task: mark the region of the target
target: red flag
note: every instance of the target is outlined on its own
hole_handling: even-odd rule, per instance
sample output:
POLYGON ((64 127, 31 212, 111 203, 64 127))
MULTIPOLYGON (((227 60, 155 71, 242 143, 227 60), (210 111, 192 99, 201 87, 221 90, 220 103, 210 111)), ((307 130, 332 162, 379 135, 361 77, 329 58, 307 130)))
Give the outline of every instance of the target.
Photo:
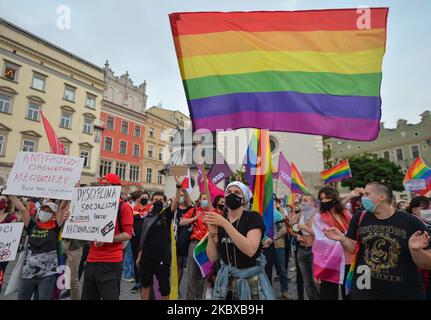
MULTIPOLYGON (((210 193, 211 201, 212 201, 219 195, 223 196, 224 198, 224 191, 221 189, 209 179, 208 180, 208 188, 210 193)), ((201 165, 199 165, 198 168, 198 177, 197 177, 200 193, 204 193, 205 191, 204 183, 202 173, 201 165)))
POLYGON ((187 175, 184 179, 182 183, 182 189, 184 189, 190 194, 192 192, 193 188, 191 184, 190 172, 189 168, 188 171, 187 175))
POLYGON ((51 148, 51 152, 54 154, 58 154, 63 155, 65 154, 64 146, 56 134, 53 128, 49 122, 44 116, 41 110, 40 113, 44 126, 47 137, 51 148))

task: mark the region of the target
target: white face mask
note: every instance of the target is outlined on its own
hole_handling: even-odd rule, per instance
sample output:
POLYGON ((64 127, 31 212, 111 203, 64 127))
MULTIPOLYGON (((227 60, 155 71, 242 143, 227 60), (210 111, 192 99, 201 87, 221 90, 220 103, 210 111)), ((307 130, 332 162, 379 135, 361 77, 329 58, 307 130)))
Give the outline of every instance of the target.
POLYGON ((39 221, 42 222, 46 222, 50 220, 51 220, 53 214, 49 212, 45 211, 39 211, 38 216, 39 221))
POLYGON ((431 221, 431 209, 427 209, 425 210, 421 210, 419 211, 420 215, 421 218, 427 221, 431 221))

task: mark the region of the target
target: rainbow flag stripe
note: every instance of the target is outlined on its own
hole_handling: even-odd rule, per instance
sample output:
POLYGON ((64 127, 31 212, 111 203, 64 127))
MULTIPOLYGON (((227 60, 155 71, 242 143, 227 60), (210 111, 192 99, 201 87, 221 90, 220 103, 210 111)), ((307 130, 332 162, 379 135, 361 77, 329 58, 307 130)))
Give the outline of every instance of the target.
POLYGON ((291 178, 292 182, 291 185, 292 185, 291 189, 292 193, 303 194, 311 194, 311 193, 305 185, 305 183, 302 178, 298 170, 292 161, 291 166, 291 178))
POLYGON ((324 171, 321 173, 321 177, 325 184, 327 184, 343 180, 352 177, 352 175, 349 164, 348 160, 344 160, 339 163, 339 164, 328 170, 324 171))
POLYGON ((206 250, 208 242, 208 233, 196 246, 193 252, 193 257, 199 267, 203 277, 206 278, 211 271, 213 267, 213 264, 209 259, 207 255, 206 250))
POLYGON ((260 164, 258 165, 255 179, 252 210, 257 212, 261 215, 265 225, 265 233, 269 238, 274 238, 274 210, 273 187, 272 158, 270 148, 269 130, 259 130, 258 149, 258 159, 261 159, 260 164))
POLYGON ((413 164, 412 165, 407 172, 404 178, 404 181, 418 179, 423 179, 427 181, 429 183, 431 183, 431 168, 427 166, 427 165, 421 157, 417 157, 413 164))
POLYGON ((205 128, 213 131, 224 128, 254 128, 332 136, 346 139, 361 140, 372 140, 378 135, 381 112, 380 86, 382 79, 382 62, 385 51, 388 8, 370 8, 370 28, 359 28, 358 23, 361 19, 357 9, 257 12, 205 12, 173 13, 169 15, 176 52, 194 129, 205 128))

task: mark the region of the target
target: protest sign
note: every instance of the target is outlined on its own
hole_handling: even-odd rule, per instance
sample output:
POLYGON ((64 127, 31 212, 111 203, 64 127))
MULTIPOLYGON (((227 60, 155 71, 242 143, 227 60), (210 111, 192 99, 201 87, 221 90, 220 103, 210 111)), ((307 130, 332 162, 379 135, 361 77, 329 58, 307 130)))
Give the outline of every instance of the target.
POLYGON ((187 166, 183 165, 174 165, 176 166, 172 166, 169 170, 169 176, 185 176, 188 174, 188 170, 187 166))
POLYGON ((102 242, 106 242, 113 243, 114 231, 116 221, 117 213, 121 191, 121 186, 100 186, 98 187, 88 187, 76 188, 71 201, 70 209, 71 213, 70 217, 65 223, 62 234, 63 238, 76 239, 92 241, 96 240, 102 242))
POLYGON ((12 169, 8 177, 7 190, 3 190, 3 194, 7 194, 34 197, 71 200, 75 184, 79 181, 84 161, 84 158, 45 153, 19 152, 15 161, 12 169))
POLYGON ((412 180, 406 180, 404 184, 405 190, 408 191, 415 192, 413 191, 418 191, 426 189, 427 186, 426 181, 425 179, 416 179, 412 180))
POLYGON ((23 228, 24 224, 21 222, 19 223, 10 223, 0 224, 0 262, 11 261, 15 260, 20 241, 23 228))

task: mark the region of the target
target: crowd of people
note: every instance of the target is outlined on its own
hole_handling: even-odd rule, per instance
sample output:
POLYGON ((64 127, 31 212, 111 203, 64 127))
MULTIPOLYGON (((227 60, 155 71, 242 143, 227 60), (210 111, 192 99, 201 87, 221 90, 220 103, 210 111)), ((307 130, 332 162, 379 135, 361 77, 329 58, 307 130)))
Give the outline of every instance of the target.
MULTIPOLYGON (((63 239, 61 253, 58 246, 62 226, 70 215, 70 202, 0 195, 0 223, 24 222, 21 251, 25 252, 18 290, 18 300, 44 300, 65 298, 69 296, 71 300, 116 300, 120 297, 121 281, 135 282, 131 294, 139 293, 142 300, 154 299, 158 293, 163 300, 169 299, 172 288, 172 241, 175 241, 178 285, 187 280, 186 292, 180 292, 180 297, 189 300, 213 299, 218 300, 273 300, 277 296, 283 299, 313 300, 382 299, 431 299, 430 271, 431 267, 430 235, 431 227, 431 194, 415 197, 410 201, 395 202, 391 187, 381 182, 370 182, 363 188, 357 188, 342 200, 336 187, 325 186, 315 195, 303 194, 293 203, 287 204, 274 195, 274 237, 268 237, 261 213, 251 210, 252 196, 248 186, 237 180, 228 184, 223 195, 210 200, 205 192, 196 199, 191 199, 180 178, 176 177, 176 193, 171 200, 162 192, 136 191, 129 195, 123 193, 119 203, 113 243, 63 239), (208 237, 206 253, 214 268, 205 278, 192 254, 196 246, 204 237, 208 237), (61 291, 57 286, 60 262, 64 260, 70 272, 70 289, 61 291), (290 289, 289 272, 296 272, 296 294, 290 289), (280 294, 274 291, 274 281, 279 281, 280 294), (154 279, 157 279, 158 292, 154 292, 154 279), (172 239, 171 226, 174 230, 172 239)), ((121 185, 121 179, 115 174, 108 174, 99 181, 104 186, 121 185)), ((4 280, 4 276, 8 263, 3 261, 0 265, 0 291, 4 280)))

